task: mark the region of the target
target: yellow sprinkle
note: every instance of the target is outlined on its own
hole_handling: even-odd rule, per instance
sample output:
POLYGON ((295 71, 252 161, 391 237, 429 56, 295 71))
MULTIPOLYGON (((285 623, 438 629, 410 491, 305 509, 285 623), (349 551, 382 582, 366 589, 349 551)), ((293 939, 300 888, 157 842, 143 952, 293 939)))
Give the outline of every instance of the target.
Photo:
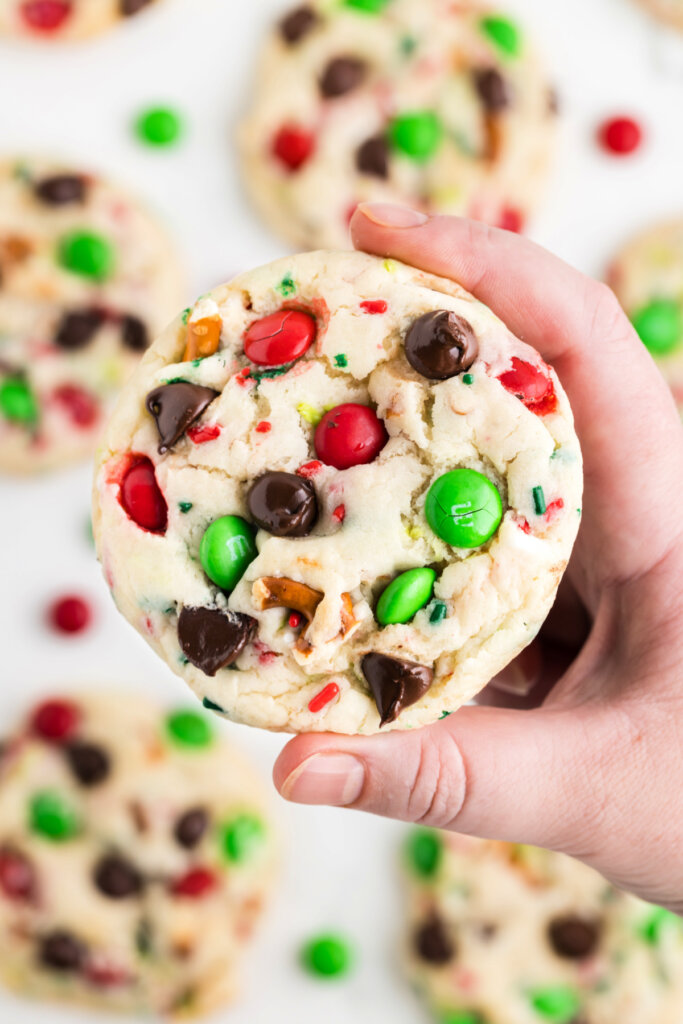
POLYGON ((302 418, 313 426, 317 426, 320 422, 322 418, 322 413, 307 403, 299 403, 297 406, 297 411, 302 418))
POLYGON ((421 528, 417 526, 413 526, 409 527, 406 527, 406 532, 410 538, 414 540, 418 540, 422 538, 424 534, 421 528))
POLYGON ((395 273, 397 268, 397 264, 392 260, 386 259, 383 263, 384 268, 387 272, 391 274, 395 273))

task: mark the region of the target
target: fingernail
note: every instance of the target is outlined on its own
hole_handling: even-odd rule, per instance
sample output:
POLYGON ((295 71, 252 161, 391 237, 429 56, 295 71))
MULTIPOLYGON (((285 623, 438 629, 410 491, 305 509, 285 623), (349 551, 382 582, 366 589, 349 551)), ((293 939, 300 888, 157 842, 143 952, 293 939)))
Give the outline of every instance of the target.
POLYGON ((305 761, 287 777, 281 789, 282 796, 292 802, 312 805, 349 806, 359 798, 365 781, 365 768, 362 762, 350 755, 338 753, 314 754, 305 761))
POLYGON ((526 697, 541 679, 543 665, 541 652, 538 643, 532 643, 512 662, 492 680, 492 685, 501 691, 515 696, 526 697))
POLYGON ((380 227, 401 229, 418 227, 426 223, 430 219, 426 214, 408 207, 385 203, 361 203, 358 207, 359 211, 373 223, 380 227))

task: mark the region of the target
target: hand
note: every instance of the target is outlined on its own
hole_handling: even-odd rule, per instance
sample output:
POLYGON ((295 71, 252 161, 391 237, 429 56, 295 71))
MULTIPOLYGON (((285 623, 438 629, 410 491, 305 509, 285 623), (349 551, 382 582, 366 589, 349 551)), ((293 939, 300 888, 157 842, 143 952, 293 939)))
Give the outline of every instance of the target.
POLYGON ((619 886, 683 912, 683 447, 682 427, 668 388, 611 292, 533 244, 511 234, 456 218, 432 218, 398 207, 371 205, 359 208, 351 222, 355 247, 457 280, 497 313, 513 332, 536 348, 555 368, 572 402, 585 459, 584 513, 579 538, 556 607, 535 644, 507 672, 508 681, 531 674, 538 685, 525 702, 489 687, 486 706, 467 707, 428 729, 369 738, 328 735, 300 735, 287 745, 274 767, 275 783, 284 797, 299 803, 343 806, 464 833, 538 845, 568 853, 591 864, 619 886))

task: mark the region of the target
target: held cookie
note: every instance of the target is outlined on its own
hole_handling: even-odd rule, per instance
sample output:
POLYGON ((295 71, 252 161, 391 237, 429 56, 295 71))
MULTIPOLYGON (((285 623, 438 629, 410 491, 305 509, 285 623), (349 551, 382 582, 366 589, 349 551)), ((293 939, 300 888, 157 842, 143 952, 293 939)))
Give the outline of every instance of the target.
POLYGON ((274 730, 364 733, 426 725, 470 699, 533 638, 549 610, 579 527, 582 485, 581 455, 568 403, 553 371, 485 307, 452 282, 364 254, 319 252, 292 257, 243 275, 202 299, 160 337, 123 395, 107 432, 96 473, 94 521, 99 555, 118 608, 206 704, 233 719, 274 730))
POLYGON ((478 840, 423 830, 414 832, 407 846, 408 889, 410 926, 406 951, 407 971, 439 1024, 680 1024, 683 1005, 683 925, 679 917, 616 890, 590 868, 565 856, 534 848, 478 840))
POLYGON ((683 416, 683 220, 667 222, 654 226, 633 239, 616 258, 608 272, 608 281, 670 386, 679 409, 683 416))
POLYGON ((205 713, 183 710, 166 713, 131 691, 50 699, 35 708, 22 728, 3 745, 0 761, 0 979, 19 994, 127 1012, 184 1017, 206 1013, 231 1000, 238 988, 241 954, 270 887, 273 870, 273 845, 260 788, 249 766, 219 737, 205 713))
POLYGON ((159 0, 0 0, 0 35, 8 35, 53 40, 77 40, 108 31, 121 21, 126 20, 156 4, 159 0))
POLYGON ((300 248, 348 247, 348 222, 358 202, 369 200, 396 201, 433 212, 462 214, 519 232, 542 191, 554 135, 557 103, 525 30, 509 17, 471 2, 455 4, 447 0, 342 0, 334 5, 316 0, 284 15, 267 43, 255 81, 255 98, 240 135, 245 182, 258 209, 271 227, 300 248))
POLYGON ((153 218, 123 191, 94 175, 40 160, 0 162, 0 472, 29 473, 48 469, 88 456, 94 451, 115 394, 133 370, 151 340, 174 313, 183 295, 181 276, 169 238, 153 218))

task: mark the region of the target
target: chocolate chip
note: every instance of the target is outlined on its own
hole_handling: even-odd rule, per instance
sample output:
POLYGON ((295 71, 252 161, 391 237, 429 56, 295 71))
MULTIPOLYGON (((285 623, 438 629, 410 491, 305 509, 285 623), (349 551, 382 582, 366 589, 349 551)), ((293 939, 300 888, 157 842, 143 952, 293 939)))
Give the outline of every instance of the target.
POLYGON ((396 659, 380 653, 374 652, 364 656, 361 663, 361 670, 370 687, 381 717, 381 726, 395 721, 403 710, 415 703, 428 691, 433 682, 433 670, 427 666, 413 662, 396 659))
POLYGON ((416 932, 414 938, 414 946, 417 953, 422 960, 432 964, 443 965, 452 961, 456 955, 456 948, 447 931, 444 923, 435 912, 416 932))
POLYGON ((247 502, 250 514, 259 527, 278 537, 304 537, 310 533, 318 517, 318 503, 315 489, 311 481, 290 473, 280 472, 267 472, 257 479, 248 491, 247 502))
POLYGON ((318 15, 310 6, 304 5, 292 11, 280 23, 280 31, 283 38, 288 44, 293 45, 299 42, 314 29, 320 20, 318 15))
POLYGON ((176 382, 159 386, 147 395, 146 404, 148 410, 155 420, 161 443, 158 448, 159 454, 164 454, 174 446, 192 424, 196 421, 219 394, 216 390, 185 382, 176 382))
POLYGON ((121 319, 121 323, 122 339, 124 346, 136 352, 143 352, 148 348, 150 339, 148 330, 143 321, 132 315, 124 315, 121 319))
POLYGON ((74 972, 79 970, 86 958, 86 949, 83 943, 71 933, 65 930, 55 930, 44 937, 41 941, 38 954, 40 963, 53 970, 61 972, 74 972))
POLYGON ((144 8, 150 4, 154 0, 120 0, 120 12, 124 17, 132 16, 138 13, 144 8))
POLYGON ((73 774, 84 787, 93 787, 103 782, 109 775, 111 768, 110 758, 106 751, 100 746, 92 743, 78 741, 74 741, 63 748, 73 774))
POLYGON ((85 309, 64 314, 58 327, 55 338, 55 343, 58 347, 68 351, 75 351, 83 348, 89 343, 105 321, 105 314, 97 309, 85 309))
POLYGON ((340 57, 332 60, 327 64, 320 81, 320 91, 327 98, 336 98, 351 92, 361 84, 366 77, 367 69, 365 62, 353 57, 340 57))
POLYGON ((174 830, 174 836, 179 845, 187 849, 191 849, 198 845, 209 825, 209 816, 203 808, 193 808, 181 816, 177 821, 174 830))
POLYGON ((48 205, 58 206, 76 203, 84 203, 86 196, 87 188, 85 179, 81 176, 64 174, 45 178, 34 184, 34 192, 38 199, 48 205))
POLYGON ((601 928, 598 922, 582 918, 577 915, 571 914, 554 919, 549 925, 548 934, 551 945, 558 956, 568 959, 576 960, 585 959, 594 954, 600 941, 601 928))
POLYGON ((418 318, 409 329, 405 342, 405 353, 409 363, 421 375, 432 380, 447 380, 469 369, 478 356, 478 343, 472 327, 466 320, 449 311, 434 311, 418 318))
POLYGON ((139 894, 143 887, 143 880, 141 875, 132 864, 119 855, 113 854, 102 858, 96 866, 94 873, 94 882, 99 891, 106 897, 116 900, 125 899, 139 894))
POLYGON ((197 607, 184 607, 180 613, 178 623, 178 637, 181 648, 188 660, 208 676, 213 676, 222 668, 227 667, 237 660, 242 651, 254 636, 258 625, 255 619, 241 613, 225 612, 215 608, 197 607))
POLYGON ((390 149, 387 139, 382 134, 370 138, 359 147, 356 154, 356 162, 358 170, 362 173, 384 179, 388 178, 390 149))
POLYGON ((511 102, 511 94, 507 82, 498 70, 494 68, 487 69, 477 69, 473 71, 474 82, 479 96, 486 110, 490 112, 497 113, 509 106, 511 102))

